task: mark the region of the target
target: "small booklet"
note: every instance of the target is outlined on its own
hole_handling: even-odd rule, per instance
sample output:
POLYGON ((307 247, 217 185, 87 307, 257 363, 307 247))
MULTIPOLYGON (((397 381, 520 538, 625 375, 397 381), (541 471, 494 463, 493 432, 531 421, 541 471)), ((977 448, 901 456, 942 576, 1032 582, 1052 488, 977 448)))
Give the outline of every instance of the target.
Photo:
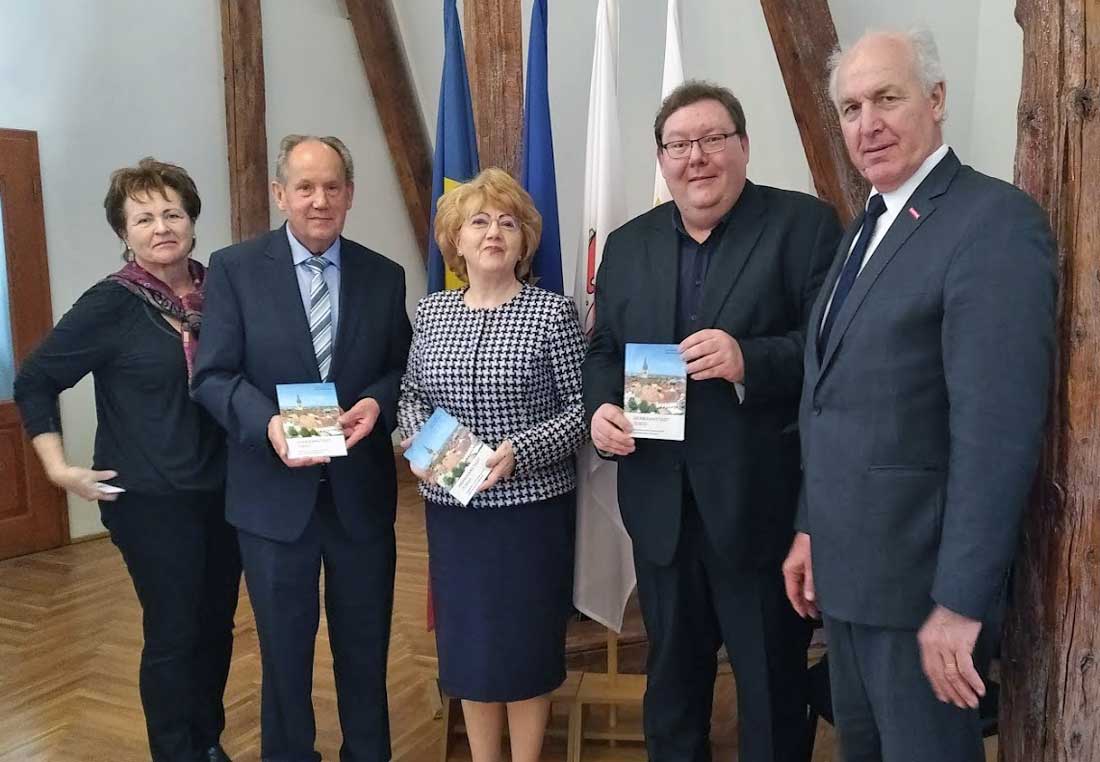
POLYGON ((683 441, 685 428, 687 375, 686 366, 675 344, 650 344, 626 343, 623 411, 633 427, 634 438, 683 441))
POLYGON ((483 443, 465 426, 443 409, 437 407, 405 452, 405 456, 415 467, 429 472, 434 481, 465 506, 470 502, 480 485, 484 482, 491 470, 485 463, 494 451, 483 443))
POLYGON ((303 384, 280 384, 275 387, 288 448, 287 456, 292 459, 327 456, 347 456, 347 451, 343 431, 338 421, 340 413, 335 387, 333 383, 307 383, 303 384))

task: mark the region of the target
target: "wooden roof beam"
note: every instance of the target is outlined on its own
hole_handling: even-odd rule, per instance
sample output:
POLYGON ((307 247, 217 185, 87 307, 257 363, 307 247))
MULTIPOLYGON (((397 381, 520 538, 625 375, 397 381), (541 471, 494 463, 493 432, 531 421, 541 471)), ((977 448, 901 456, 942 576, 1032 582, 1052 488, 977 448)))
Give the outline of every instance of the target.
POLYGON ((233 241, 238 242, 261 234, 270 229, 269 184, 267 152, 265 91, 260 0, 220 0, 230 195, 230 216, 233 241))
POLYGON ((427 261, 432 175, 432 149, 391 0, 347 0, 347 9, 406 208, 423 260, 427 261))

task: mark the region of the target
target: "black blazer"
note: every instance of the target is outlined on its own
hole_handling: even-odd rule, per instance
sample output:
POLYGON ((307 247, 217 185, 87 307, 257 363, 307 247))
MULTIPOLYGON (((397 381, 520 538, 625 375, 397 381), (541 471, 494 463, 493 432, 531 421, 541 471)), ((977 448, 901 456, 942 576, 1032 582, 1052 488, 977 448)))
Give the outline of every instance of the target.
MULTIPOLYGON (((809 195, 750 184, 746 185, 732 213, 720 246, 713 254, 705 282, 699 326, 722 329, 738 340, 745 359, 745 401, 740 404, 733 384, 720 379, 688 383, 685 442, 636 440, 637 451, 618 460, 618 499, 624 522, 638 554, 657 564, 670 562, 679 538, 684 468, 712 544, 735 564, 753 566, 781 559, 792 538, 798 479, 797 403, 802 379, 802 355, 805 322, 841 232, 833 209, 809 195)), ((624 343, 675 343, 678 273, 678 242, 671 202, 637 217, 609 235, 597 279, 595 325, 584 367, 584 399, 588 419, 602 403, 623 404, 624 343)))
MULTIPOLYGON (((285 227, 214 253, 207 276, 204 316, 192 387, 193 397, 211 412, 228 433, 227 519, 240 529, 277 541, 294 541, 304 531, 314 507, 322 467, 290 469, 275 454, 267 438, 267 423, 277 411, 275 384, 318 382, 320 379, 285 227)), ((395 469, 390 434, 396 426, 396 400, 412 334, 406 312, 403 268, 379 254, 342 237, 339 312, 331 374, 341 407, 346 410, 364 397, 374 397, 383 411, 372 433, 350 450, 347 457, 333 458, 327 469, 340 521, 352 536, 364 540, 374 528, 393 526, 396 501, 395 469)))
MULTIPOLYGON (((1038 462, 1052 370, 1056 284, 1053 240, 1043 211, 1021 190, 962 165, 950 152, 918 187, 869 260, 838 314, 822 357, 811 340, 805 346, 805 384, 800 414, 805 482, 797 525, 812 536, 813 571, 820 604, 830 616, 868 626, 919 628, 935 602, 973 619, 984 619, 1000 592, 1016 546, 1017 530, 1038 462)), ((846 233, 809 322, 815 330, 859 224, 846 233)))

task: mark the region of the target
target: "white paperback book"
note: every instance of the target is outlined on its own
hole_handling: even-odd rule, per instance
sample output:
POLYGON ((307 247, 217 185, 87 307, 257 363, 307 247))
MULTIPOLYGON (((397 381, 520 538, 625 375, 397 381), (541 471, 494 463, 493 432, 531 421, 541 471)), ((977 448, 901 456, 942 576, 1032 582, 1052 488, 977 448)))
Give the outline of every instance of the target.
POLYGON ((405 456, 414 466, 429 473, 433 481, 443 488, 464 506, 468 505, 491 470, 485 463, 494 451, 483 443, 466 427, 442 408, 437 407, 405 452, 405 456))
POLYGON ((312 457, 334 457, 347 455, 346 442, 338 418, 341 413, 334 384, 330 383, 306 383, 302 384, 280 384, 275 387, 288 449, 287 457, 293 459, 312 457))
POLYGON ((625 348, 624 393, 623 409, 633 428, 632 436, 636 438, 684 441, 687 379, 686 367, 676 344, 654 344, 626 343, 625 348))

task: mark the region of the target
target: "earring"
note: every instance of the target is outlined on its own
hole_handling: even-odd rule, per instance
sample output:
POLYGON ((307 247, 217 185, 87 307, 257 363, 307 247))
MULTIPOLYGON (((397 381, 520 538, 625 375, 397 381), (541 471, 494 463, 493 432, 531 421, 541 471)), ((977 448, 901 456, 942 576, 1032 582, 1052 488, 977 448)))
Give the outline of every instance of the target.
POLYGON ((123 240, 125 248, 123 253, 123 257, 125 261, 129 262, 133 262, 135 259, 135 254, 128 244, 128 241, 123 240))

